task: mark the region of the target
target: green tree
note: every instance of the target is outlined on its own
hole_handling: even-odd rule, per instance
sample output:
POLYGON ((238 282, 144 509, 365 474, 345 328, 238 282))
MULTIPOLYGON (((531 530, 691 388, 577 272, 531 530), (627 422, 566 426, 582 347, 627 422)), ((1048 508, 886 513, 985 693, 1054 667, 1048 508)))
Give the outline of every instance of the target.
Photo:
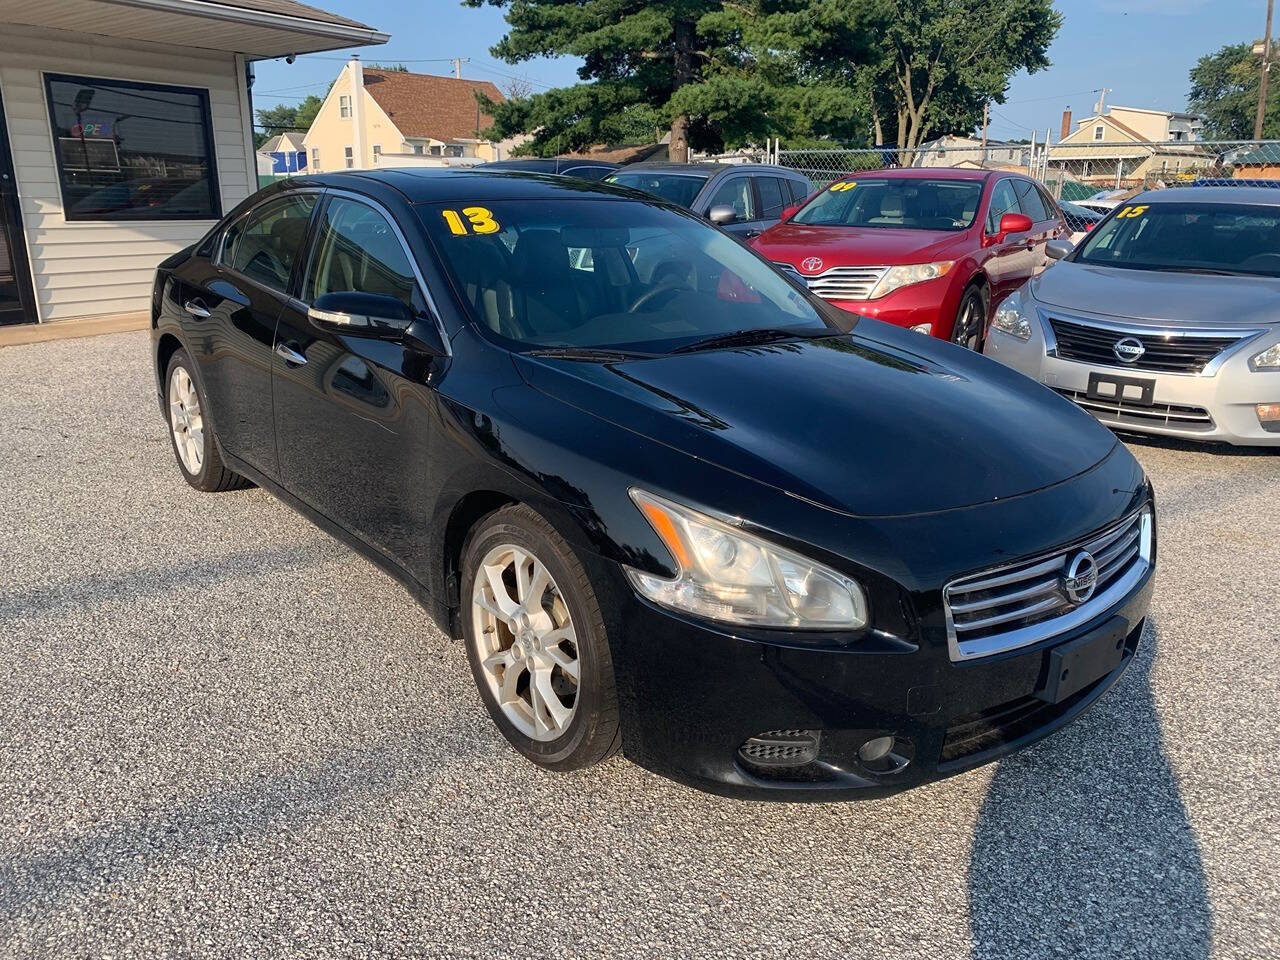
POLYGON ((775 99, 743 45, 742 24, 764 0, 741 0, 734 15, 724 16, 731 4, 717 0, 577 0, 462 0, 464 5, 505 7, 509 32, 492 50, 493 55, 513 65, 540 56, 567 55, 582 57, 581 83, 498 104, 483 102, 495 121, 488 134, 496 139, 527 131, 534 136, 526 150, 546 156, 602 142, 620 142, 651 117, 670 128, 672 159, 685 159, 690 145, 707 148, 764 136, 769 129, 767 113, 775 99))
MULTIPOLYGON (((1204 117, 1204 135, 1210 139, 1252 139, 1254 131, 1261 75, 1261 59, 1253 54, 1250 43, 1228 44, 1214 53, 1201 57, 1190 73, 1191 88, 1188 101, 1189 110, 1204 117)), ((1280 136, 1280 97, 1269 99, 1264 119, 1262 136, 1269 139, 1280 136)))
POLYGON ((284 132, 305 132, 311 126, 323 103, 323 98, 315 95, 309 95, 297 105, 278 104, 274 107, 257 109, 256 113, 258 124, 255 133, 256 147, 270 138, 284 132))

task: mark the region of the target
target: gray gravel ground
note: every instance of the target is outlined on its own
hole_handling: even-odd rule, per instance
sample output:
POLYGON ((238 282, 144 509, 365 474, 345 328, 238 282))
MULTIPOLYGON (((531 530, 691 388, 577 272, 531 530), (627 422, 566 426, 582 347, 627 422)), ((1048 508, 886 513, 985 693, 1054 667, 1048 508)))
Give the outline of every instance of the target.
POLYGON ((155 405, 143 334, 0 349, 0 955, 52 957, 219 956, 641 956, 941 958, 1280 957, 1280 659, 1275 600, 1280 574, 1280 455, 1134 443, 1162 498, 1162 564, 1151 628, 1137 665, 1098 707, 1060 735, 999 764, 885 801, 816 806, 761 805, 720 799, 674 785, 620 760, 576 776, 541 773, 510 751, 483 713, 462 655, 390 579, 260 491, 198 496, 180 480, 155 405))

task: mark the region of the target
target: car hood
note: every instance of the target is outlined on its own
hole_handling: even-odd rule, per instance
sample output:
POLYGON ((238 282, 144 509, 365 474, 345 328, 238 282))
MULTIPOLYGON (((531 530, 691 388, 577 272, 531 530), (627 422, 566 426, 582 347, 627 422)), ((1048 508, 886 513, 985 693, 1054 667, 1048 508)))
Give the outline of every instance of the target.
POLYGON ((1032 281, 1031 294, 1039 303, 1095 316, 1236 328, 1280 322, 1280 279, 1148 271, 1081 264, 1063 260, 1032 281))
POLYGON ((819 257, 823 262, 821 269, 837 266, 890 265, 926 262, 950 257, 966 233, 892 228, 811 226, 792 223, 780 223, 770 228, 752 241, 752 245, 770 260, 785 262, 798 266, 808 257, 819 257))
POLYGON ((946 510, 1017 496, 1059 483, 1100 463, 1117 443, 1112 434, 1066 400, 1018 373, 963 349, 864 318, 851 335, 604 364, 517 355, 517 367, 534 388, 632 432, 825 507, 860 516, 894 516, 946 510))

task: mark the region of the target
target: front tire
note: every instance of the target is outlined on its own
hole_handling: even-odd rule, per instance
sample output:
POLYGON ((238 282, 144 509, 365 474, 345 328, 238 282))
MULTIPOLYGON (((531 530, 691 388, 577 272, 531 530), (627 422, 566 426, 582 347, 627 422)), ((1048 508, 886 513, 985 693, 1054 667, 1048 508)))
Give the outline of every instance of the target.
POLYGON ((462 571, 463 624, 469 662, 484 705, 501 732, 516 749, 535 764, 553 770, 572 770, 600 762, 620 749, 620 733, 611 654, 601 612, 588 576, 567 543, 540 514, 523 505, 504 508, 486 517, 472 531, 463 550, 462 571))
POLYGON ((216 441, 207 398, 196 376, 194 365, 185 350, 179 348, 170 359, 165 375, 165 393, 167 417, 174 454, 181 472, 191 486, 203 492, 219 492, 249 486, 248 481, 223 465, 216 441))
POLYGON ((989 294, 984 286, 976 285, 967 288, 958 307, 950 340, 954 343, 976 352, 981 352, 984 338, 989 306, 989 294))

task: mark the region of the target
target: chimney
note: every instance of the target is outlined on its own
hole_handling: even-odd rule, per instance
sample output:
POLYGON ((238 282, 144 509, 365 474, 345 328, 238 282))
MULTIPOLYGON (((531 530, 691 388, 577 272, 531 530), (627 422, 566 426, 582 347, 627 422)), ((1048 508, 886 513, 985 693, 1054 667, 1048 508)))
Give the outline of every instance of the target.
POLYGON ((358 54, 353 54, 349 62, 353 156, 355 169, 364 169, 366 165, 365 155, 364 100, 364 83, 363 66, 358 54))
POLYGON ((1069 106, 1063 113, 1061 125, 1060 140, 1066 140, 1072 131, 1072 112, 1069 106))

